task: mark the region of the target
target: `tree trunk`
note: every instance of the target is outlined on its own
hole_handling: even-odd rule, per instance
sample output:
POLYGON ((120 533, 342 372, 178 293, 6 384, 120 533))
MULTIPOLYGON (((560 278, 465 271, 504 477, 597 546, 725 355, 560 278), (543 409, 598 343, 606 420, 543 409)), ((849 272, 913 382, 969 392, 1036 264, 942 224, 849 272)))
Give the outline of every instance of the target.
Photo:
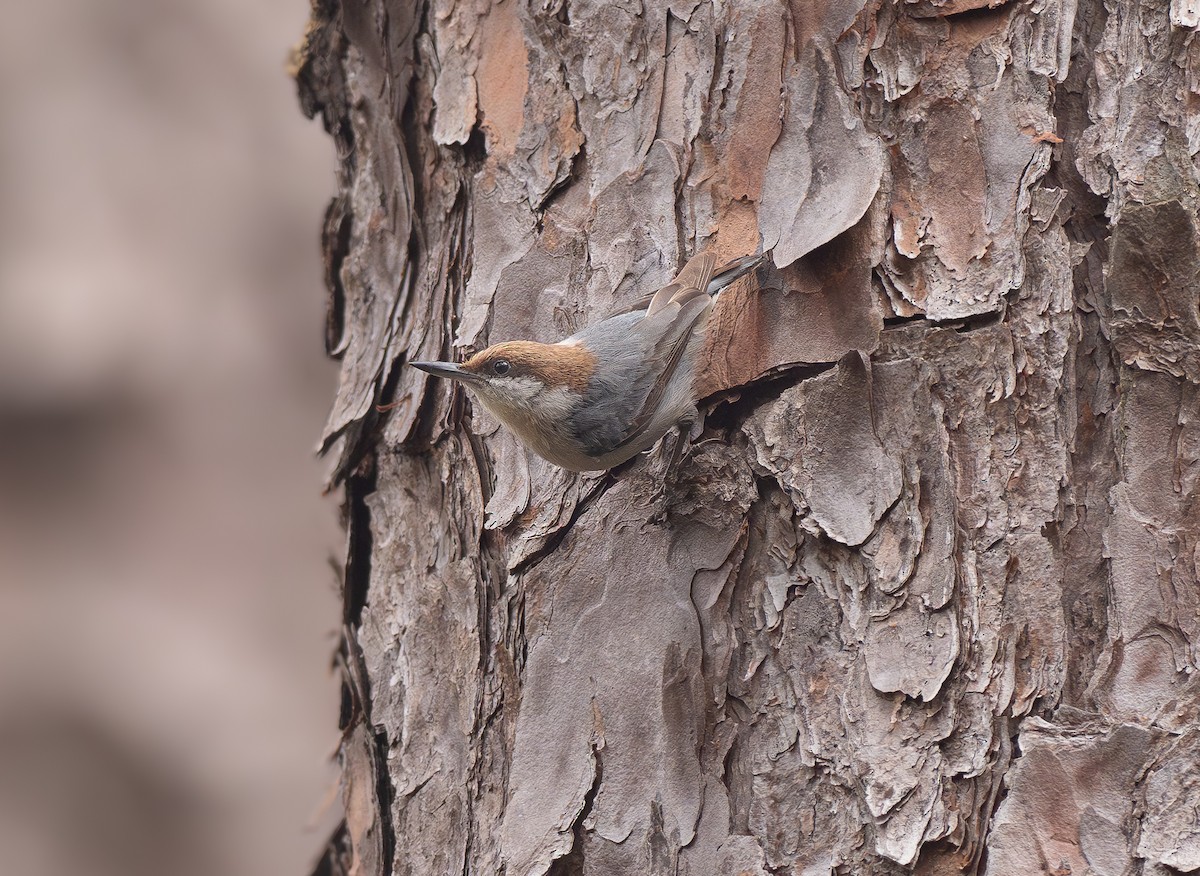
POLYGON ((346 492, 343 767, 346 820, 318 871, 365 874, 954 874, 1164 874, 1200 868, 1198 686, 1200 522, 1194 492, 1200 469, 1200 244, 1197 231, 1200 76, 1196 0, 917 0, 913 2, 700 2, 319 0, 296 69, 305 110, 322 116, 338 147, 340 190, 326 217, 330 350, 344 365, 326 436, 346 492), (688 255, 708 247, 729 258, 772 246, 775 266, 721 297, 705 356, 705 433, 677 465, 665 445, 611 474, 575 476, 532 457, 455 388, 402 365, 520 337, 553 342, 663 283, 688 255))

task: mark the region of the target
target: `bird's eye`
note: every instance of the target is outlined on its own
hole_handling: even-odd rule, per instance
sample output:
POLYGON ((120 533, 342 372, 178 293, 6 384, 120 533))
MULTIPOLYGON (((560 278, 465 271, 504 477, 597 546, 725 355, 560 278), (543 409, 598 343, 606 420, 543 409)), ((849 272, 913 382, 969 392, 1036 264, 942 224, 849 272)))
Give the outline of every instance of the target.
POLYGON ((509 372, 511 367, 509 361, 502 359, 497 359, 492 365, 492 371, 497 375, 503 376, 509 372))

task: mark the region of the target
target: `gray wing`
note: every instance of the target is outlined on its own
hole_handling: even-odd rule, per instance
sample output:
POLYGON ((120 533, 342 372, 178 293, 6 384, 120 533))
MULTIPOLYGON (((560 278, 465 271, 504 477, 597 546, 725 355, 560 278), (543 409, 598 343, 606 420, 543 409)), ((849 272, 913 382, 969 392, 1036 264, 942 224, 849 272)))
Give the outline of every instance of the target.
POLYGON ((658 412, 662 397, 675 375, 698 321, 710 307, 711 299, 708 290, 716 264, 715 255, 706 252, 694 256, 679 273, 673 282, 658 292, 651 301, 642 325, 657 337, 651 360, 656 364, 656 377, 643 400, 637 413, 626 428, 616 449, 638 438, 658 412))
POLYGON ((573 336, 603 357, 605 364, 589 386, 587 406, 577 420, 577 438, 589 454, 597 456, 612 452, 637 439, 656 414, 666 390, 674 378, 698 323, 710 306, 712 296, 758 265, 762 255, 746 256, 717 268, 715 255, 705 252, 692 257, 672 282, 655 293, 642 309, 614 316, 573 336))
POLYGON ((677 371, 697 322, 709 307, 710 299, 703 294, 682 303, 670 303, 651 315, 648 311, 633 312, 608 319, 576 336, 605 360, 589 386, 587 403, 576 419, 576 437, 590 455, 600 456, 618 449, 638 437, 657 411, 663 394, 677 371))

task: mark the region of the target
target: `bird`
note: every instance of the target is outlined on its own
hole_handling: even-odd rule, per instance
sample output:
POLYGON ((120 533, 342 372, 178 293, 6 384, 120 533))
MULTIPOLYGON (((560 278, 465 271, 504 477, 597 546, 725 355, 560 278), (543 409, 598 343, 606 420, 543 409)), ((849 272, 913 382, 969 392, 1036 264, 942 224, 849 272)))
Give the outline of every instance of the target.
POLYGON ((462 362, 424 361, 408 363, 429 374, 459 382, 530 450, 557 466, 574 472, 600 471, 613 468, 648 449, 677 424, 696 418, 696 366, 712 304, 719 292, 761 264, 766 253, 743 256, 718 267, 715 255, 707 250, 692 257, 671 282, 626 311, 616 313, 554 344, 515 340, 493 344, 462 362))

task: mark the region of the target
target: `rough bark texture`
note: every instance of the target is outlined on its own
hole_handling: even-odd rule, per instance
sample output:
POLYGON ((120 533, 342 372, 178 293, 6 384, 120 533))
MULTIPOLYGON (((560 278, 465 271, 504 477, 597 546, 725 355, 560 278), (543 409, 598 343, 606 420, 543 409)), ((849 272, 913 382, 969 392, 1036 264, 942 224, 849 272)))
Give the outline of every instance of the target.
POLYGON ((1194 0, 748 1, 321 0, 297 65, 302 99, 338 142, 341 186, 326 219, 331 350, 344 364, 326 435, 346 487, 343 761, 347 817, 322 872, 528 874, 1164 874, 1200 868, 1199 593, 1200 360, 1198 188, 1200 12, 1194 0), (506 338, 558 339, 666 280, 687 255, 709 246, 728 258, 773 245, 776 268, 723 297, 707 348, 705 436, 676 467, 664 446, 610 476, 571 476, 530 456, 457 392, 402 363, 456 356, 506 338))

